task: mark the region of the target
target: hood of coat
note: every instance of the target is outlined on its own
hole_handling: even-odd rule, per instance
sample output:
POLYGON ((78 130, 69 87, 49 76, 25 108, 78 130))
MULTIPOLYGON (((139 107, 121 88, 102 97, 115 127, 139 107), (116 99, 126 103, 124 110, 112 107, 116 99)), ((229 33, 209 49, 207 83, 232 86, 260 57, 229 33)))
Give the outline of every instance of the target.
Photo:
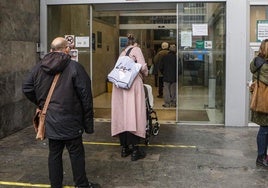
POLYGON ((268 63, 266 62, 268 61, 263 58, 257 56, 254 60, 254 65, 258 68, 264 64, 264 63, 268 63))
POLYGON ((66 67, 71 60, 71 59, 70 55, 64 53, 58 52, 51 52, 44 56, 44 57, 41 61, 41 67, 46 73, 54 75, 57 73, 62 72, 66 67))

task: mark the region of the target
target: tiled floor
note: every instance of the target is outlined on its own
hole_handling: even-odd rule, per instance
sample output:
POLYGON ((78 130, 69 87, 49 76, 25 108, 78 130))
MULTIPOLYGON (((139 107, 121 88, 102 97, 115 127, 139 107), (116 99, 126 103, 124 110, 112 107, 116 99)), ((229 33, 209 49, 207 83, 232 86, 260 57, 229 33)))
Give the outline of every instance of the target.
MULTIPOLYGON (((99 119, 110 119, 111 97, 111 93, 103 93, 103 94, 96 97, 94 99, 95 117, 99 119)), ((169 121, 173 123, 175 122, 176 118, 176 108, 166 108, 162 107, 163 101, 163 100, 164 99, 155 97, 156 96, 157 96, 156 92, 156 88, 153 88, 154 104, 153 109, 157 111, 157 115, 160 121, 169 121)))

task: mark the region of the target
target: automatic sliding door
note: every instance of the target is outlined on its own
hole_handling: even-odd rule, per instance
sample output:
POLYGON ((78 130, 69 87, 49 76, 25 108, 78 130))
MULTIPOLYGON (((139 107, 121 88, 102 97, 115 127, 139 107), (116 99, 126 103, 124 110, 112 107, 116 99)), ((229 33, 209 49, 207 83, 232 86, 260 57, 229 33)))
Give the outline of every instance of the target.
POLYGON ((182 66, 182 73, 179 77, 178 92, 178 101, 177 118, 178 122, 194 122, 202 124, 224 124, 224 115, 225 79, 225 3, 178 3, 177 8, 177 15, 178 33, 177 38, 178 44, 178 56, 181 60, 182 66))
MULTIPOLYGON (((93 78, 98 77, 99 90, 101 85, 100 81, 105 79, 101 77, 106 74, 112 69, 117 58, 121 51, 125 46, 126 37, 128 33, 134 34, 138 41, 138 44, 141 49, 145 59, 149 67, 152 65, 152 61, 156 51, 161 47, 161 42, 165 41, 175 45, 176 41, 176 12, 174 3, 149 3, 151 4, 134 3, 128 4, 126 3, 121 6, 117 4, 108 4, 94 5, 93 16, 93 32, 96 36, 96 49, 93 53, 93 69, 94 71, 93 78), (98 38, 100 31, 102 34, 102 47, 98 47, 98 38), (97 72, 101 73, 103 74, 94 74, 97 72), (106 57, 109 53, 109 58, 106 57)), ((110 116, 108 116, 110 105, 110 101, 106 100, 110 98, 111 94, 111 87, 108 87, 107 90, 101 90, 100 96, 97 96, 95 100, 95 111, 96 117, 100 117, 100 114, 106 114, 105 118, 110 116), (101 106, 103 100, 108 102, 101 106)), ((144 79, 144 83, 151 85, 153 90, 154 100, 154 108, 159 112, 162 105, 164 103, 163 98, 157 98, 157 89, 154 83, 154 75, 150 75, 144 79)), ((172 111, 172 120, 175 120, 175 107, 172 111)), ((160 116, 161 120, 167 116, 160 116)))

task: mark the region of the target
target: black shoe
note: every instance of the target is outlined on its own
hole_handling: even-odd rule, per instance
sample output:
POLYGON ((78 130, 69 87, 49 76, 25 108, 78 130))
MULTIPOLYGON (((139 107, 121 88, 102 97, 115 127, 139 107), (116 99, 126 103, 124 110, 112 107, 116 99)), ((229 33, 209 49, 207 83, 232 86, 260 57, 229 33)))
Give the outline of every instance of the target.
POLYGON ((131 153, 132 155, 133 150, 128 147, 123 147, 121 151, 121 157, 126 157, 130 155, 131 153))
POLYGON ((256 160, 256 165, 258 166, 262 166, 268 168, 268 161, 266 157, 262 156, 258 156, 256 160))
POLYGON ((158 95, 157 98, 163 98, 163 95, 158 95))
POLYGON ((100 184, 96 183, 89 183, 88 186, 85 187, 85 186, 82 187, 80 186, 74 188, 101 188, 100 184))
POLYGON ((131 161, 134 161, 145 158, 146 154, 144 151, 138 148, 139 149, 135 149, 131 155, 131 161))
POLYGON ((96 183, 89 183, 89 188, 101 188, 100 184, 96 183))

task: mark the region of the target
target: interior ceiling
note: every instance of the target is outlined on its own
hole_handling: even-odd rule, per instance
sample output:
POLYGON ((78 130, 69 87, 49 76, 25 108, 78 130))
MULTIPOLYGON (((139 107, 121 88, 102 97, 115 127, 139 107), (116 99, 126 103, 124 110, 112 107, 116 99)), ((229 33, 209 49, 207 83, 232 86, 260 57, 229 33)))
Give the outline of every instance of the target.
POLYGON ((122 11, 122 12, 126 11, 145 10, 176 10, 176 4, 178 3, 119 3, 117 4, 94 4, 94 7, 96 11, 122 11))

